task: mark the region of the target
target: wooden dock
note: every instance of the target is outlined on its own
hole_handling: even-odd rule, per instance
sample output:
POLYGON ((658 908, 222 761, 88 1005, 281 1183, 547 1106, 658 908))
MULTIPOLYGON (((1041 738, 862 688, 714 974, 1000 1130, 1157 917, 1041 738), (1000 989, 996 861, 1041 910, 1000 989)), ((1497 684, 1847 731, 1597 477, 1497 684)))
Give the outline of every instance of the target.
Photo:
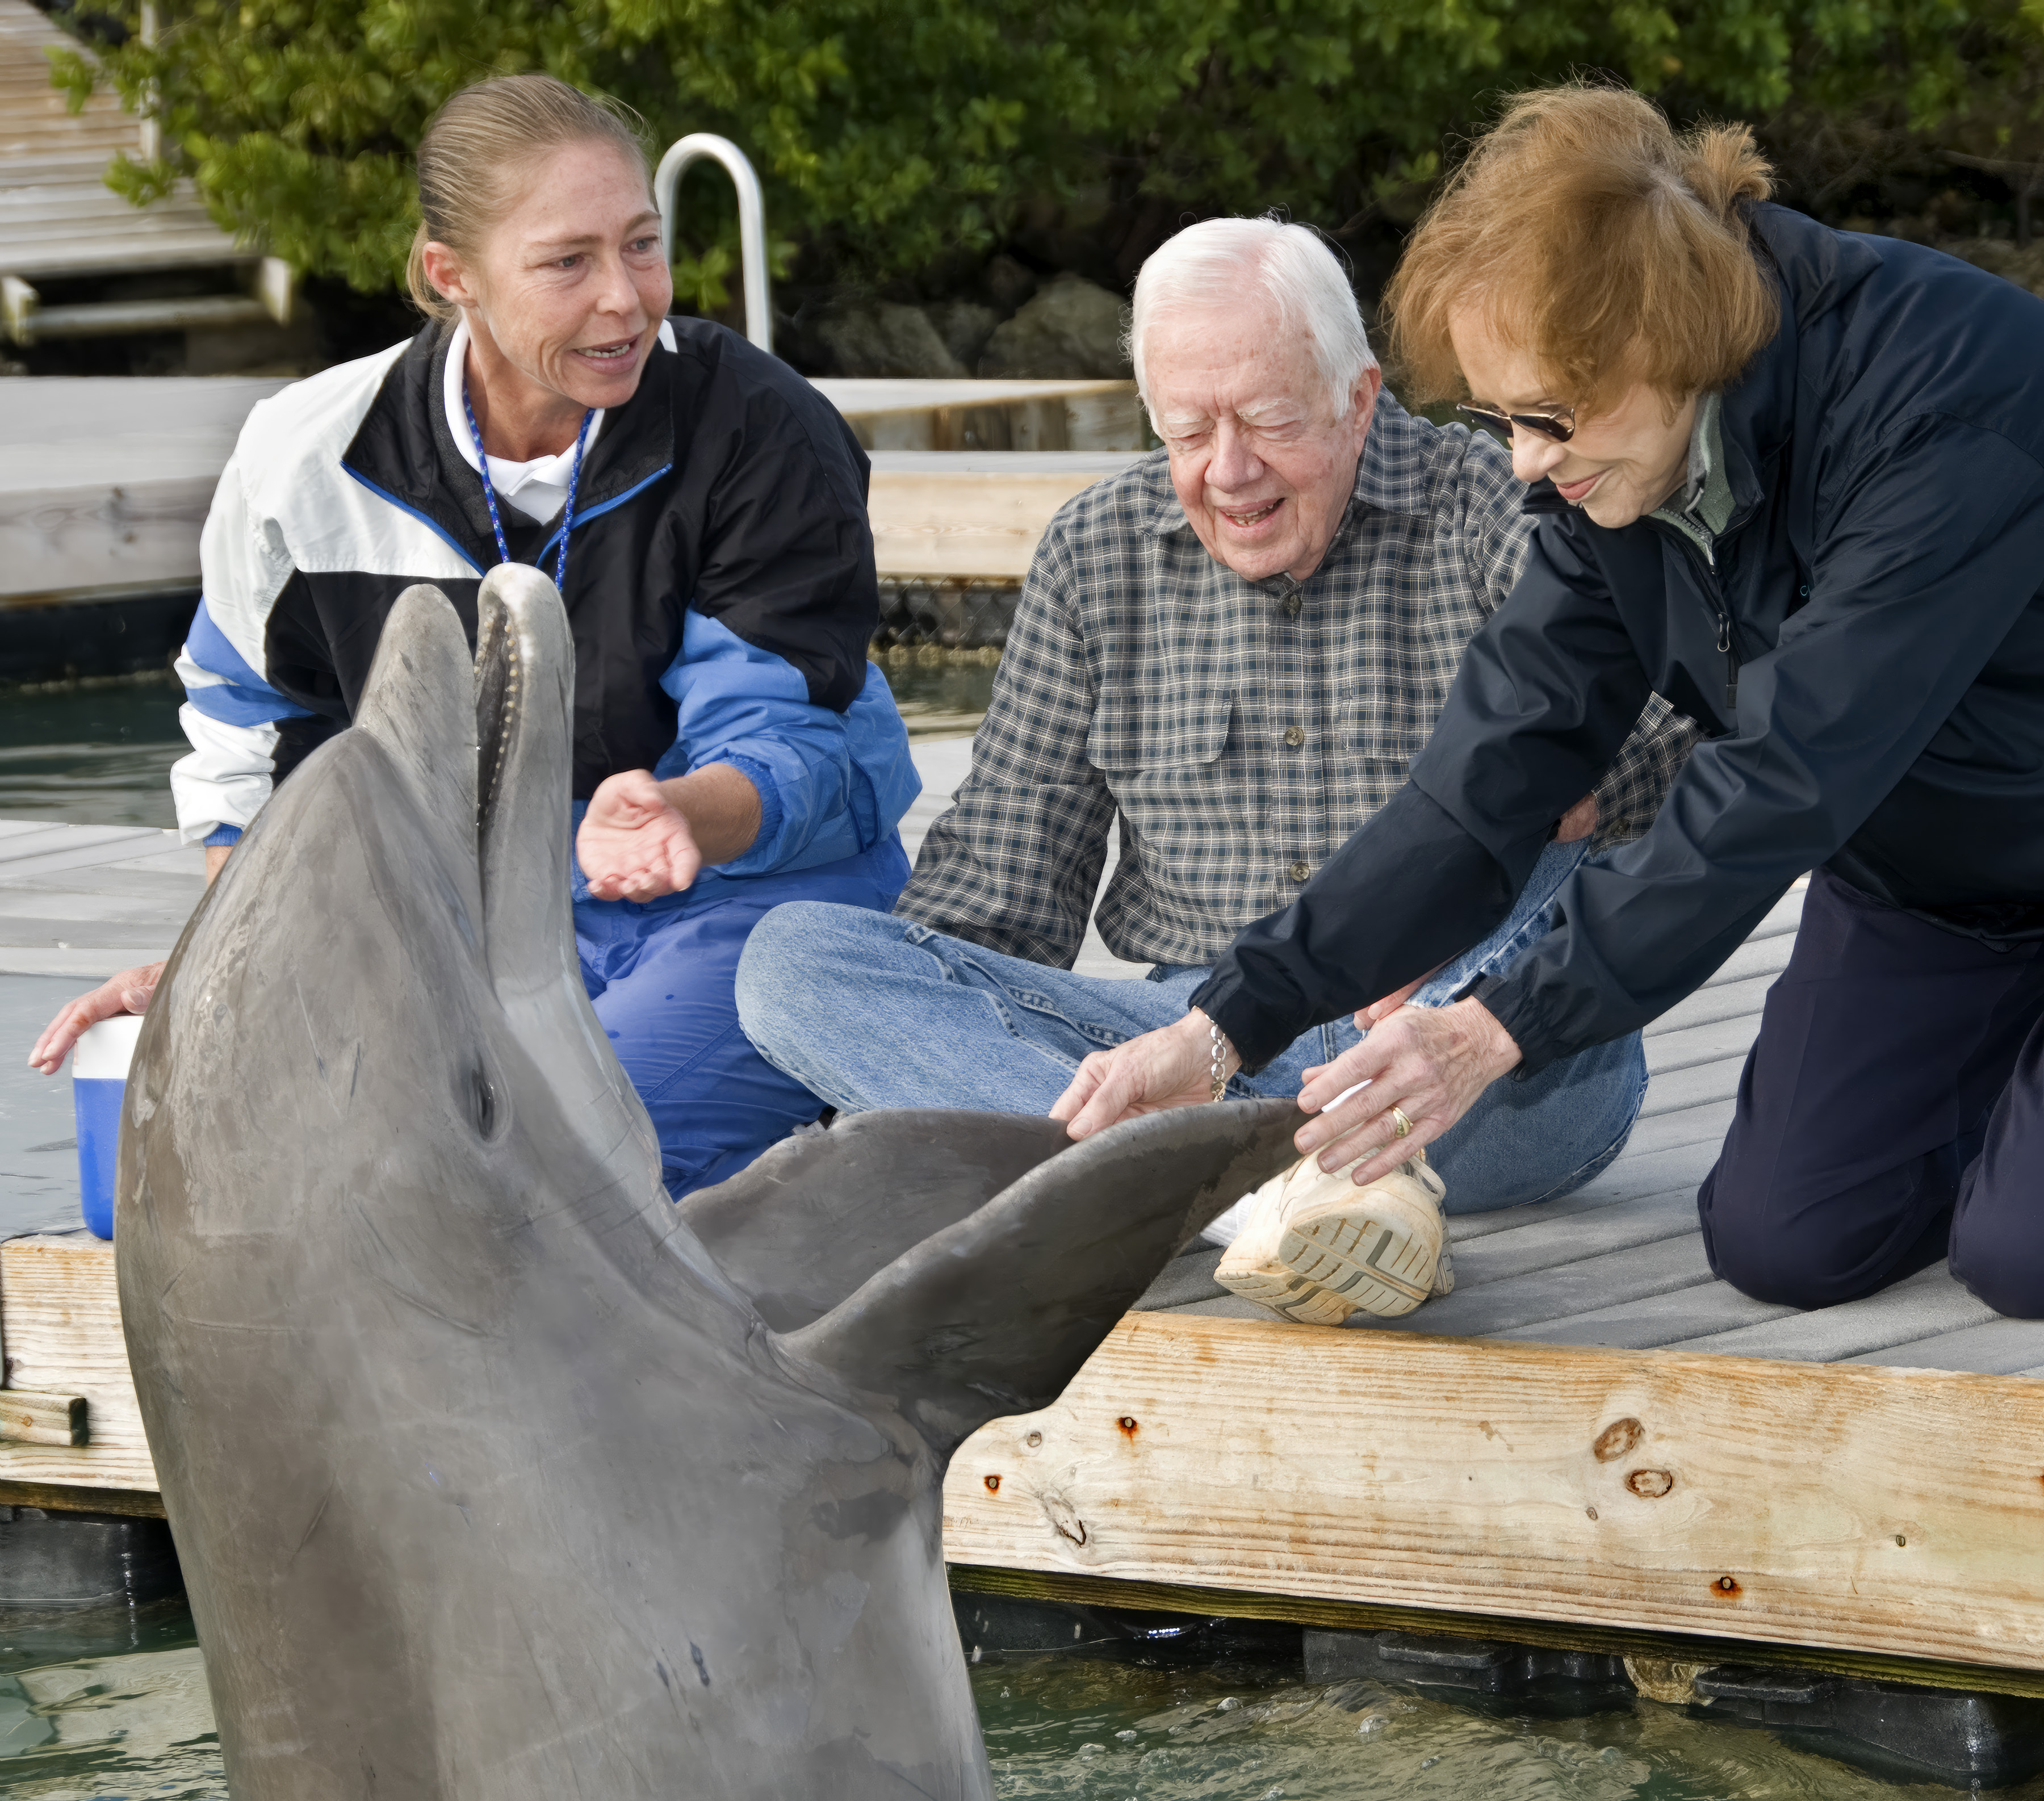
MULTIPOLYGON (((1757 1657, 1927 1682, 2044 1695, 2044 1325, 1999 1319, 1937 1269, 1865 1301, 1804 1313, 1750 1301, 1710 1277, 1697 1232, 1692 1193, 1723 1134, 1764 993, 1792 947, 1801 897, 1792 893, 1714 981, 1648 1033, 1650 1093, 1627 1151, 1590 1188, 1559 1203, 1453 1221, 1458 1286, 1405 1320, 1343 1330, 1271 1324, 1213 1284, 1212 1250, 1180 1257, 1051 1409, 990 1424, 959 1450, 947 1488, 946 1549, 961 1583, 1053 1598, 1300 1620, 1320 1626, 1447 1631, 1712 1661, 1757 1657)), ((69 1127, 63 1085, 21 1072, 0 1075, 0 1230, 31 1233, 0 1246, 0 1336, 13 1388, 87 1397, 91 1442, 81 1447, 0 1442, 0 1500, 155 1511, 154 1484, 121 1353, 110 1246, 49 1231, 75 1203, 60 1178, 69 1127)), ((0 1027, 23 1042, 82 979, 167 942, 198 885, 195 856, 150 833, 69 839, 0 839, 0 1027)), ((905 826, 917 839, 970 762, 964 739, 917 745, 928 789, 905 826)), ((1081 967, 1133 977, 1090 939, 1081 967)))
POLYGON ((290 271, 255 248, 238 244, 214 223, 186 182, 148 209, 136 208, 105 186, 104 174, 115 156, 147 158, 147 129, 108 91, 96 89, 77 114, 52 84, 48 50, 81 48, 25 0, 0 0, 0 337, 26 344, 41 338, 172 329, 234 329, 287 318, 291 307, 290 271), (221 278, 200 286, 258 290, 98 296, 86 302, 45 305, 40 290, 44 283, 112 281, 196 272, 221 278))
MULTIPOLYGON (((263 378, 172 377, 14 379, 0 389, 0 612, 197 588, 199 536, 214 488, 248 410, 286 383, 263 378)), ((1048 519, 1073 493, 1135 459, 1139 449, 1085 448, 964 451, 875 450, 869 506, 882 579, 1021 579, 1048 519)), ((866 405, 897 409, 884 417, 933 419, 959 405, 960 388, 1000 390, 974 402, 981 412, 1064 406, 1066 390, 1110 389, 1132 404, 1133 386, 1125 383, 979 383, 819 382, 857 427, 866 405)))

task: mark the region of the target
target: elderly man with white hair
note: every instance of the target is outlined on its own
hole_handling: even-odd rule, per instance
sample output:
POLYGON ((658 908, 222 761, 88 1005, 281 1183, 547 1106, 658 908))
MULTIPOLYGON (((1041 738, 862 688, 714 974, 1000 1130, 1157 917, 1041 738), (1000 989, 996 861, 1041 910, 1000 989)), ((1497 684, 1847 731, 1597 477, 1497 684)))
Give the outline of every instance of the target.
MULTIPOLYGON (((1288 904, 1322 862, 1399 789, 1443 705, 1466 643, 1511 592, 1530 533, 1508 453, 1493 440, 1412 417, 1385 390, 1347 278, 1326 244, 1305 226, 1230 218, 1190 226, 1151 256, 1136 282, 1131 348, 1139 390, 1164 448, 1074 498, 1051 522, 1029 572, 967 779, 929 832, 893 915, 801 901, 777 908, 754 929, 737 977, 740 1024, 763 1055, 838 1110, 932 1105, 1070 1116, 1069 1087, 1085 1058, 1185 1017, 1189 998, 1241 927, 1288 904), (1146 979, 1072 974, 1117 817, 1120 856, 1097 915, 1102 939, 1119 958, 1154 965, 1146 979)), ((1308 1160, 1209 1235, 1235 1239, 1218 1273, 1224 1283, 1296 1319, 1404 1311, 1448 1283, 1439 1192, 1453 1212, 1544 1201, 1581 1187, 1623 1147, 1646 1084, 1636 1034, 1493 1088, 1452 1131, 1367 1192, 1308 1160)), ((1692 739, 1657 700, 1595 793, 1571 808, 1506 924, 1421 985, 1306 1035, 1228 1094, 1290 1096, 1396 1004, 1443 1005, 1545 933, 1554 892, 1582 858, 1645 831, 1692 739)))

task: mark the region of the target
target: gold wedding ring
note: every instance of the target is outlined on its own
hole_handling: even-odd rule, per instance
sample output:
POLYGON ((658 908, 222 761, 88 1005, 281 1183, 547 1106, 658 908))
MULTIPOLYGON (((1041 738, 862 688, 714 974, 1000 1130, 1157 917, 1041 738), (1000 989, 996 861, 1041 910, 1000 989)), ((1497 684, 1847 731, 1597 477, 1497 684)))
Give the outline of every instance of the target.
POLYGON ((1399 1107, 1394 1104, 1389 1110, 1395 1127, 1395 1136, 1400 1140, 1409 1135, 1412 1128, 1411 1121, 1399 1107))

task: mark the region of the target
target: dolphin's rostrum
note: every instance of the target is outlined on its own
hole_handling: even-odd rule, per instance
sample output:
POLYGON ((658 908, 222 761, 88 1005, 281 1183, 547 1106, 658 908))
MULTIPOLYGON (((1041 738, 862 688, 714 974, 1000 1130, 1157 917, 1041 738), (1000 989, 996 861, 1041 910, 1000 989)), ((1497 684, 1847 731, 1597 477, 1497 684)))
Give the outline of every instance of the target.
POLYGON ((986 1796, 989 1780, 943 1576, 939 1482, 951 1451, 988 1418, 1046 1405, 1189 1233, 1290 1158, 1289 1103, 1233 1104, 1154 1116, 1071 1147, 1048 1120, 934 1112, 871 1113, 776 1148, 740 1177, 674 1208, 664 1196, 652 1130, 587 1002, 575 961, 568 896, 571 640, 559 596, 536 570, 505 565, 482 584, 474 664, 456 609, 432 587, 408 589, 390 616, 355 722, 280 785, 188 927, 148 1013, 128 1087, 117 1229, 121 1301, 138 1394, 203 1645, 232 1792, 240 1801, 986 1796))

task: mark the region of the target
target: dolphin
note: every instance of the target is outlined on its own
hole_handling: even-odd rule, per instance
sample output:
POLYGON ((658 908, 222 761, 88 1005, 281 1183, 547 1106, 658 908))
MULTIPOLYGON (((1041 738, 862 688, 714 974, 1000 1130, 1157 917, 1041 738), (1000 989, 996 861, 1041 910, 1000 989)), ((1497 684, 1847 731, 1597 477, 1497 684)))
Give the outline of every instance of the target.
POLYGON ((124 1327, 146 1428, 205 1653, 231 1793, 240 1801, 562 1801, 562 1797, 985 1798, 992 1790, 941 1560, 941 1477, 955 1447, 988 1419, 1046 1406, 1171 1254, 1220 1208, 1291 1159, 1292 1104, 1228 1103, 1147 1116, 1073 1146, 1050 1120, 935 1111, 870 1113, 784 1143, 723 1186, 670 1204, 651 1126, 591 1010, 578 974, 569 908, 571 639, 559 596, 535 570, 505 565, 482 582, 474 639, 437 589, 410 587, 388 618, 355 721, 279 787, 186 927, 146 1017, 125 1098, 116 1236, 124 1327))

